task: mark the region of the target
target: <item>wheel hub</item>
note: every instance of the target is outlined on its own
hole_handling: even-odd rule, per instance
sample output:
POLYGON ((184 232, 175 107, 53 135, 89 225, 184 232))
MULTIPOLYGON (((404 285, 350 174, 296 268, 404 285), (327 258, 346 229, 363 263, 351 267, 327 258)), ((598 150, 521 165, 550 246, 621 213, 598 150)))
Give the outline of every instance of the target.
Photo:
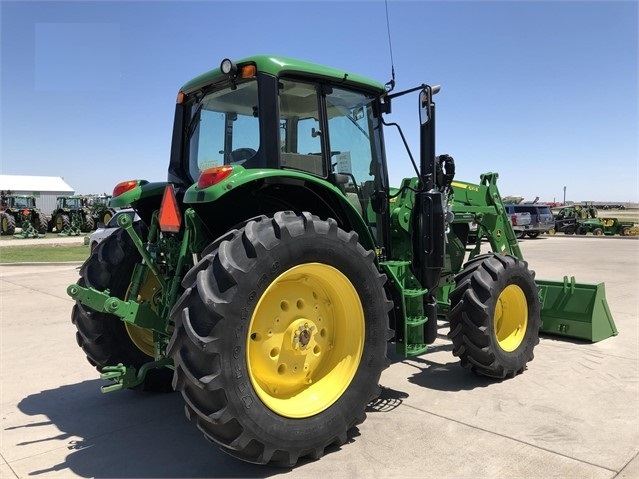
POLYGON ((495 335, 500 347, 505 351, 510 352, 515 351, 522 342, 526 333, 528 320, 528 313, 526 297, 522 289, 518 286, 514 284, 510 284, 502 291, 497 300, 494 313, 494 327, 495 335))
POLYGON ((308 263, 291 268, 275 279, 262 295, 252 315, 247 344, 247 362, 250 378, 257 394, 267 407, 282 416, 298 418, 307 417, 321 412, 337 400, 349 385, 357 370, 363 349, 364 335, 364 320, 363 309, 356 290, 346 276, 332 266, 316 263, 308 263))
POLYGON ((313 333, 316 329, 315 325, 311 324, 310 327, 308 320, 301 320, 297 322, 304 324, 299 324, 298 328, 294 328, 293 337, 293 349, 300 352, 306 350, 312 338, 313 333))

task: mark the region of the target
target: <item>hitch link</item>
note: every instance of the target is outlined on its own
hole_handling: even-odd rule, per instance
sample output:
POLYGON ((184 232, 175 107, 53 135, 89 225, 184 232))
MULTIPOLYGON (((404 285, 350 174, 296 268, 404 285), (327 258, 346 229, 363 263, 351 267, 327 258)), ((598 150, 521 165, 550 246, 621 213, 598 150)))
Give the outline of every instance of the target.
POLYGON ((164 358, 159 360, 150 362, 143 365, 138 372, 134 367, 127 367, 120 363, 115 366, 105 366, 102 370, 101 379, 106 380, 114 380, 115 384, 101 387, 101 392, 106 393, 116 391, 128 388, 133 388, 143 383, 149 370, 156 368, 161 368, 172 365, 172 360, 169 358, 164 358))

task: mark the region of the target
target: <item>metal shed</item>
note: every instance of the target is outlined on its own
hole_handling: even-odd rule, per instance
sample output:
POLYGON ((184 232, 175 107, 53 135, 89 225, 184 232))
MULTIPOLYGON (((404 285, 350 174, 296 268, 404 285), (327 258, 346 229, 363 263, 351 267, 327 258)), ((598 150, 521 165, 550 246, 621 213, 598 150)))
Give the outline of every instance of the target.
POLYGON ((62 177, 48 176, 6 175, 0 175, 0 190, 6 191, 10 190, 13 194, 33 195, 36 199, 36 205, 44 214, 49 215, 55 209, 57 196, 67 196, 75 194, 75 190, 66 183, 62 177))

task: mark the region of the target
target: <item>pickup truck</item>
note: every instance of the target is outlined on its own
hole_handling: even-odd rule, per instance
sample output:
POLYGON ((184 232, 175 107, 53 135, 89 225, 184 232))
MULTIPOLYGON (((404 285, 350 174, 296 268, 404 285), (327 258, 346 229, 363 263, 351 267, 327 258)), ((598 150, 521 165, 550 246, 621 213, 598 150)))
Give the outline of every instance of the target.
MULTIPOLYGON (((508 213, 509 220, 514 230, 515 234, 518 239, 522 239, 526 234, 526 228, 529 228, 532 222, 532 215, 528 212, 508 213)), ((469 225, 470 229, 469 234, 469 243, 476 243, 477 233, 477 223, 473 221, 469 225)))
POLYGON ((516 231, 518 239, 522 238, 526 235, 531 238, 535 238, 541 233, 549 232, 555 228, 555 219, 549 206, 544 204, 510 204, 505 205, 508 215, 527 213, 530 215, 531 221, 516 231))

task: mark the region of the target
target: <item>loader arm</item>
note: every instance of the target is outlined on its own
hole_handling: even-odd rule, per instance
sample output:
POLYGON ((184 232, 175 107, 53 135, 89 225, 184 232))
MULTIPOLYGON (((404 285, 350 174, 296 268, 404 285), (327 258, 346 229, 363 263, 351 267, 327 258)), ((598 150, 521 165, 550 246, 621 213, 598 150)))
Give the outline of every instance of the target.
MULTIPOLYGON (((574 277, 564 276, 563 280, 559 281, 536 279, 541 305, 541 332, 556 335, 596 342, 618 334, 616 327, 606 300, 604 284, 577 283, 574 277)), ((496 182, 498 177, 498 173, 487 173, 482 175, 479 185, 457 181, 452 183, 454 200, 452 206, 456 223, 475 221, 477 225, 477 242, 470 254, 470 259, 480 254, 482 236, 486 237, 493 252, 515 256, 520 259, 524 259, 498 190, 496 182)))
POLYGON ((518 258, 523 259, 514 231, 508 217, 497 186, 498 173, 486 173, 481 175, 479 185, 460 181, 452 181, 453 197, 452 210, 455 216, 455 223, 475 221, 478 227, 477 234, 478 239, 475 249, 471 250, 470 259, 479 254, 481 243, 478 238, 485 236, 490 244, 492 251, 502 254, 509 254, 518 258))

